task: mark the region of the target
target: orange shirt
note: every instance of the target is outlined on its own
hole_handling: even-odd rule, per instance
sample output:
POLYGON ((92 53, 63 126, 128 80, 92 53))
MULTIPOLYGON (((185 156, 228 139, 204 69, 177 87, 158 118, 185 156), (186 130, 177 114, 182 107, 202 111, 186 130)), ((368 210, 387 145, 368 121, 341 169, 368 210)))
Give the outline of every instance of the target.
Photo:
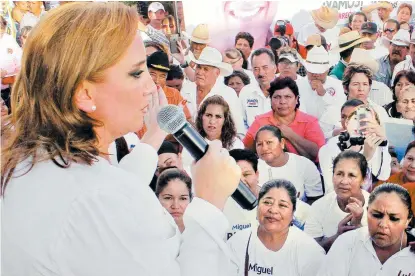
POLYGON ((415 182, 405 182, 404 180, 404 176, 403 172, 401 172, 391 176, 385 181, 379 181, 374 187, 378 186, 384 183, 391 183, 398 184, 407 189, 410 195, 412 204, 412 210, 415 214, 415 182))
MULTIPOLYGON (((178 90, 174 88, 166 86, 162 87, 162 88, 165 93, 168 103, 174 105, 178 105, 184 101, 184 98, 183 98, 178 90)), ((184 105, 183 110, 187 120, 191 119, 191 115, 187 105, 184 105)), ((145 125, 144 125, 142 129, 136 132, 138 136, 141 140, 142 138, 146 132, 147 129, 145 125)))
MULTIPOLYGON (((324 135, 316 118, 298 110, 297 109, 295 118, 293 122, 288 125, 296 134, 316 144, 320 148, 325 144, 325 140, 324 135)), ((257 116, 252 124, 249 129, 243 141, 246 148, 253 148, 255 136, 257 132, 262 126, 269 125, 277 126, 278 122, 273 115, 273 110, 264 114, 257 116)), ((298 154, 298 152, 293 145, 288 139, 286 145, 287 151, 293 153, 298 154)))

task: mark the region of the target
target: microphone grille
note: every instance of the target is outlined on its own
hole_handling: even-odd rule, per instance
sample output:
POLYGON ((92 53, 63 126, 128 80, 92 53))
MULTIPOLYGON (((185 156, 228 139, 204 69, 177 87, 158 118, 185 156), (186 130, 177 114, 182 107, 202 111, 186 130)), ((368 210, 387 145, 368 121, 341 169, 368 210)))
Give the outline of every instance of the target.
POLYGON ((186 119, 184 114, 182 108, 179 107, 175 105, 167 105, 160 110, 157 116, 157 121, 161 129, 165 131, 170 134, 174 134, 184 126, 186 122, 186 119))

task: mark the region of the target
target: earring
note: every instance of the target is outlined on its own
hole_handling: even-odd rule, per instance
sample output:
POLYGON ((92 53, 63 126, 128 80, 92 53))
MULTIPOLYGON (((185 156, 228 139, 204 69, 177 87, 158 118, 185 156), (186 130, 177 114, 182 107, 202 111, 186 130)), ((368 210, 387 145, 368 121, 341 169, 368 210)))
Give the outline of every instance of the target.
POLYGON ((96 109, 97 109, 95 105, 94 105, 91 107, 92 111, 96 111, 96 109))

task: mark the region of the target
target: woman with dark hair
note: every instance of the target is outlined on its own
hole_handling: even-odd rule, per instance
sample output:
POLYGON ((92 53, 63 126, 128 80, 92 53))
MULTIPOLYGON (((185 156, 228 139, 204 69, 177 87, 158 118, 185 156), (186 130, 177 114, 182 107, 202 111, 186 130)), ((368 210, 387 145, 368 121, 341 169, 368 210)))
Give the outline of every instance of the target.
POLYGON ((282 136, 281 130, 274 126, 268 125, 260 128, 256 134, 255 141, 256 151, 260 159, 258 164, 259 178, 259 185, 261 186, 268 181, 277 178, 282 178, 290 181, 295 185, 297 192, 297 197, 305 202, 311 203, 323 195, 323 187, 320 174, 317 168, 313 162, 306 158, 295 154, 286 152, 284 152, 286 140, 282 136))
POLYGON ((266 113, 262 115, 257 116, 249 128, 243 141, 246 147, 250 149, 254 149, 254 138, 258 130, 265 125, 274 125, 280 129, 285 139, 288 152, 294 153, 305 157, 313 161, 318 160, 318 151, 320 147, 324 145, 325 141, 324 135, 316 118, 309 115, 298 110, 300 103, 298 87, 295 81, 289 78, 276 78, 271 84, 269 91, 269 96, 271 99, 271 105, 272 111, 266 113))
POLYGON ((246 229, 235 234, 228 242, 230 249, 234 254, 241 272, 239 275, 247 275, 252 276, 261 274, 276 275, 276 274, 288 276, 311 276, 318 275, 317 272, 324 258, 324 250, 310 237, 296 227, 292 226, 296 209, 297 192, 294 186, 290 181, 279 179, 274 179, 264 184, 259 193, 257 215, 259 226, 246 229))
POLYGON ((243 88, 245 86, 250 84, 250 79, 248 75, 245 72, 237 70, 234 70, 232 74, 224 78, 224 84, 234 89, 238 96, 243 88))
POLYGON ((362 227, 357 230, 351 231, 340 236, 333 244, 318 274, 322 276, 331 276, 390 275, 415 275, 415 252, 411 252, 411 246, 415 240, 415 237, 410 233, 413 214, 411 207, 411 199, 408 191, 401 186, 396 184, 386 183, 374 189, 369 198, 367 216, 367 226, 362 227))
POLYGON ((412 199, 412 209, 415 214, 415 140, 407 146, 402 164, 401 171, 397 173, 392 175, 385 181, 381 181, 376 185, 379 185, 386 182, 398 184, 402 186, 407 189, 412 199))
POLYGON ((180 231, 183 232, 185 227, 184 228, 183 216, 186 209, 192 198, 192 180, 185 172, 180 170, 176 168, 170 168, 163 171, 158 177, 156 185, 155 193, 161 204, 172 216, 176 223, 180 231))
POLYGON ((345 232, 361 227, 362 224, 366 225, 366 211, 369 196, 368 192, 362 189, 368 168, 368 164, 365 157, 360 153, 352 151, 343 151, 333 161, 332 179, 334 186, 334 190, 318 200, 312 205, 310 214, 305 225, 305 232, 315 239, 327 252, 335 240, 345 232))
MULTIPOLYGON (((208 143, 214 140, 220 140, 224 149, 230 150, 239 148, 240 149, 244 148, 242 141, 237 137, 237 133, 234 121, 231 115, 231 111, 228 104, 222 96, 214 95, 204 100, 199 108, 195 123, 196 129, 200 134, 208 143)), ((186 167, 191 165, 194 159, 186 149, 183 149, 182 155, 183 165, 186 167)))
POLYGON ((394 79, 392 88, 393 94, 393 102, 390 103, 384 106, 389 116, 389 117, 396 118, 401 118, 402 116, 397 110, 398 95, 399 95, 402 89, 406 86, 411 85, 409 84, 415 85, 415 72, 414 72, 410 70, 403 70, 398 73, 394 79))

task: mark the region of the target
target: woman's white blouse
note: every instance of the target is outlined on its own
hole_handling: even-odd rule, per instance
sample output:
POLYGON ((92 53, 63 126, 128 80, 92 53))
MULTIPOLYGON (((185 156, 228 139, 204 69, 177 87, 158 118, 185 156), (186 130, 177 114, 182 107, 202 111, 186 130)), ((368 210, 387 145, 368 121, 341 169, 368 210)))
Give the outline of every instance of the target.
POLYGON ((130 154, 123 158, 118 167, 110 165, 108 161, 99 157, 97 161, 90 166, 75 164, 66 169, 60 168, 50 161, 41 162, 35 165, 29 173, 11 180, 6 189, 2 204, 2 240, 3 274, 8 276, 51 275, 79 276, 150 275, 158 276, 235 275, 236 268, 229 258, 230 254, 223 238, 228 227, 226 219, 219 209, 201 199, 195 198, 187 208, 184 217, 186 231, 181 235, 173 219, 160 204, 149 185, 157 164, 157 152, 147 144, 138 144, 130 154))
POLYGON ((342 234, 334 243, 329 251, 321 268, 317 275, 322 276, 360 276, 365 275, 372 276, 410 276, 415 275, 415 254, 409 251, 409 247, 404 248, 400 251, 392 256, 382 265, 377 256, 370 237, 367 226, 342 234))
MULTIPOLYGON (((316 276, 325 255, 323 248, 312 238, 294 226, 289 228, 289 233, 285 242, 282 248, 276 252, 266 248, 257 235, 257 227, 253 228, 248 250, 249 255, 248 276, 267 275, 302 276, 316 276)), ((251 233, 251 229, 245 229, 232 236, 228 244, 238 261, 239 271, 240 276, 244 275, 246 249, 249 237, 251 233)))

